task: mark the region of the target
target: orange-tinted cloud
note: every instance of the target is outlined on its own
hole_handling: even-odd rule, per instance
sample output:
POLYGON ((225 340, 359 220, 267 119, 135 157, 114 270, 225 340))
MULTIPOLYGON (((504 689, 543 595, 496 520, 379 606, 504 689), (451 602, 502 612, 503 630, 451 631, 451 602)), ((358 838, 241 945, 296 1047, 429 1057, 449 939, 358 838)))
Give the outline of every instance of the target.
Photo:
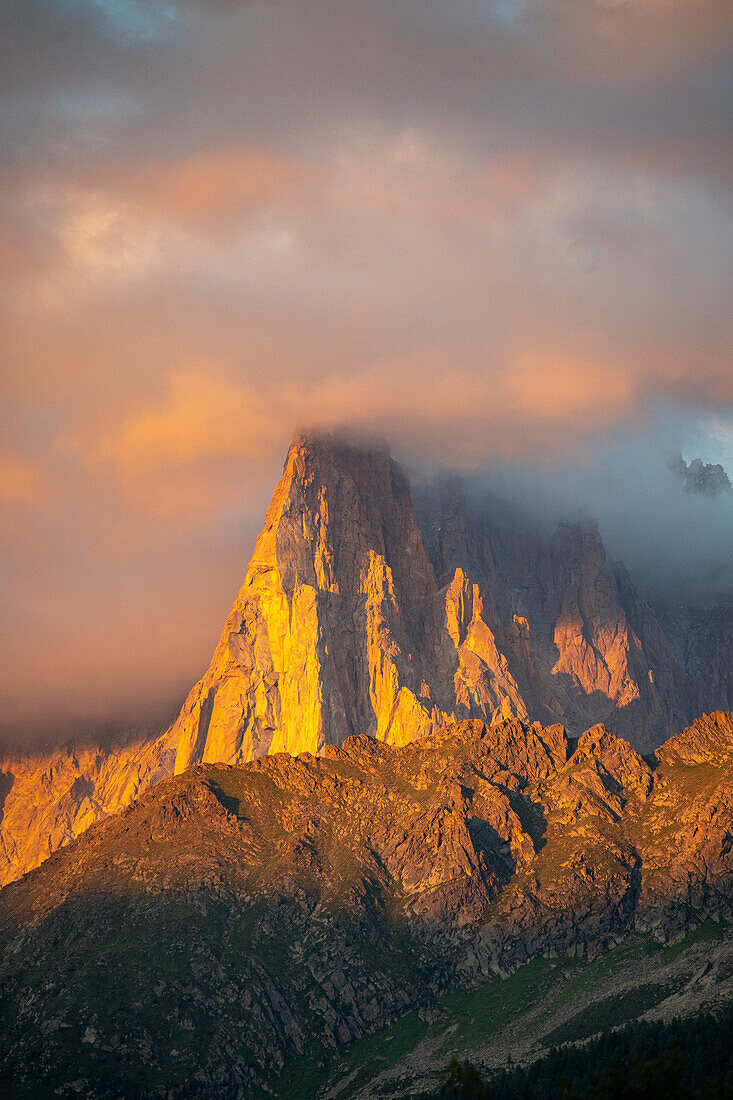
POLYGON ((475 465, 491 454, 532 459, 565 452, 585 435, 635 414, 635 381, 633 375, 611 363, 567 353, 532 351, 492 368, 477 363, 457 368, 435 350, 427 349, 404 357, 374 362, 347 376, 333 371, 308 385, 293 379, 244 383, 209 366, 170 375, 164 400, 136 410, 95 443, 80 447, 88 467, 102 463, 112 469, 133 499, 142 499, 160 511, 184 508, 197 512, 206 499, 210 505, 220 503, 225 470, 244 465, 253 478, 258 467, 276 461, 286 441, 299 428, 326 430, 336 425, 362 432, 386 431, 398 444, 402 440, 416 459, 429 459, 435 438, 442 438, 441 457, 453 464, 475 465))
POLYGON ((34 503, 43 498, 43 482, 39 470, 31 465, 19 459, 0 457, 0 502, 11 503, 34 503))
POLYGON ((93 700, 159 695, 205 665, 294 429, 348 425, 385 434, 403 459, 475 468, 499 462, 574 469, 620 431, 632 449, 663 420, 672 446, 699 417, 727 417, 733 402, 730 327, 730 90, 725 55, 733 12, 726 0, 568 0, 417 3, 235 4, 166 0, 173 19, 145 21, 139 36, 98 5, 25 0, 8 7, 10 51, 0 74, 0 103, 6 163, 0 163, 1 494, 5 500, 1 568, 8 581, 0 630, 11 682, 3 713, 46 702, 53 711, 64 688, 87 708, 93 700))
POLYGON ((546 423, 566 424, 569 430, 582 424, 585 430, 615 423, 634 412, 638 382, 633 373, 622 364, 578 358, 573 349, 562 355, 549 348, 522 354, 506 373, 501 389, 511 415, 518 420, 524 419, 546 423))
POLYGON ((127 477, 134 478, 151 473, 164 473, 173 468, 189 465, 203 458, 233 456, 245 460, 257 460, 275 444, 282 429, 265 414, 261 399, 254 388, 223 381, 210 373, 189 371, 171 375, 167 397, 160 407, 133 413, 116 429, 103 438, 92 453, 94 460, 113 463, 127 477))
POLYGON ((277 202, 294 201, 306 193, 312 169, 309 165, 274 149, 243 147, 234 145, 207 149, 181 160, 142 159, 138 161, 113 161, 91 175, 90 183, 135 204, 138 210, 156 218, 179 220, 186 224, 216 223, 277 202))

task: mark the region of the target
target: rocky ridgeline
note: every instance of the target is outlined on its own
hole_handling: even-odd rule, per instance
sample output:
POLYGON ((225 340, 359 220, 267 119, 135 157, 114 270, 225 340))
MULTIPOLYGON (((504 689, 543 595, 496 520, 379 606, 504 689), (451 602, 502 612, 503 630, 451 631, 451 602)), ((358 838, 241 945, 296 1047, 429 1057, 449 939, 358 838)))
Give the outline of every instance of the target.
POLYGON ((75 839, 100 817, 118 812, 133 801, 141 791, 172 774, 176 755, 165 738, 135 737, 113 750, 94 745, 65 746, 0 756, 0 885, 13 881, 48 857, 53 851, 75 839))
POLYGON ((468 506, 460 487, 441 485, 420 496, 416 515, 407 478, 384 446, 362 448, 331 437, 298 437, 291 446, 245 578, 206 673, 192 689, 176 722, 162 736, 111 751, 92 746, 0 760, 0 884, 19 877, 104 814, 120 810, 153 782, 199 763, 242 763, 269 753, 319 753, 361 734, 398 747, 433 735, 458 720, 562 723, 575 736, 599 721, 646 753, 705 710, 731 706, 731 616, 679 619, 665 632, 622 566, 608 562, 599 532, 592 523, 563 524, 549 535, 499 502, 468 506))
POLYGON ((85 1096, 118 1095, 106 1079, 138 1081, 140 1095, 156 1095, 156 1083, 165 1081, 169 1096, 242 1095, 275 1082, 303 1052, 316 1062, 415 1007, 429 1017, 441 993, 507 973, 534 955, 598 956, 634 929, 672 939, 706 921, 733 917, 733 713, 705 715, 647 759, 600 724, 571 740, 562 727, 503 720, 491 726, 477 720, 454 723, 406 746, 390 746, 363 735, 313 754, 268 756, 242 766, 201 764, 150 789, 120 814, 90 827, 80 838, 0 894, 4 1071, 35 1081, 74 1082, 85 1096))
POLYGON ((730 492, 733 488, 730 479, 722 465, 709 463, 704 464, 700 458, 693 458, 689 464, 685 462, 680 451, 676 450, 668 457, 668 466, 678 477, 683 488, 687 491, 713 496, 720 492, 730 492))

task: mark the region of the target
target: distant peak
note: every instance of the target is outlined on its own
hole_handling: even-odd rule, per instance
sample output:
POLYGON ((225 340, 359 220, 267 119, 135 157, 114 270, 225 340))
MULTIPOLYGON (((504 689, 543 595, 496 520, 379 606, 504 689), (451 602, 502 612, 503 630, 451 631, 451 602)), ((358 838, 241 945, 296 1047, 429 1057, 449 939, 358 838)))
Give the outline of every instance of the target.
POLYGON ((676 450, 669 455, 667 462, 668 468, 677 475, 685 491, 714 495, 721 491, 731 491, 732 487, 730 478, 721 464, 704 464, 700 458, 693 458, 689 464, 685 462, 680 451, 676 450))

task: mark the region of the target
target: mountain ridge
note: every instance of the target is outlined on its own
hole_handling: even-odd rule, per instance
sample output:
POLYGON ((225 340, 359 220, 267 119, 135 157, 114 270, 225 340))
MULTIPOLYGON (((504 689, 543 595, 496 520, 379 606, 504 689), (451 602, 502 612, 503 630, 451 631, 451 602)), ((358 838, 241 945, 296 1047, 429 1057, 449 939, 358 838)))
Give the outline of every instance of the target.
MULTIPOLYGON (((272 754, 242 765, 202 764, 151 787, 121 813, 99 822, 22 879, 0 890, 2 1041, 6 1069, 20 1081, 42 1081, 96 1098, 118 1095, 120 1080, 135 1081, 139 1096, 158 1096, 160 1081, 177 1097, 259 1095, 261 1089, 279 1091, 283 1073, 303 1055, 327 1062, 351 1044, 418 1009, 430 1017, 437 998, 514 973, 530 959, 600 959, 633 934, 670 944, 707 922, 733 919, 733 713, 702 716, 649 760, 600 725, 571 740, 562 728, 506 720, 490 726, 476 720, 454 723, 418 741, 397 747, 360 734, 317 755, 272 754)), ((730 987, 721 958, 719 997, 730 987)), ((659 1001, 677 990, 656 992, 659 1001)))

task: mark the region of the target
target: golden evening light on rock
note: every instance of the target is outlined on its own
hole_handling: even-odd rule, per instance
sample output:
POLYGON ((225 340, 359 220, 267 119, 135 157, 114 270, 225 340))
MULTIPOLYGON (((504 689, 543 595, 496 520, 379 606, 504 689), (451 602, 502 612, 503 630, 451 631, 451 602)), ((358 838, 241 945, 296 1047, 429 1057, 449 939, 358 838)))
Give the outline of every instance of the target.
POLYGON ((97 1100, 457 1100, 727 1097, 733 1088, 733 439, 731 148, 733 10, 728 0, 5 0, 0 6, 0 400, 0 648, 0 1093, 15 1100, 75 1096, 97 1100))

